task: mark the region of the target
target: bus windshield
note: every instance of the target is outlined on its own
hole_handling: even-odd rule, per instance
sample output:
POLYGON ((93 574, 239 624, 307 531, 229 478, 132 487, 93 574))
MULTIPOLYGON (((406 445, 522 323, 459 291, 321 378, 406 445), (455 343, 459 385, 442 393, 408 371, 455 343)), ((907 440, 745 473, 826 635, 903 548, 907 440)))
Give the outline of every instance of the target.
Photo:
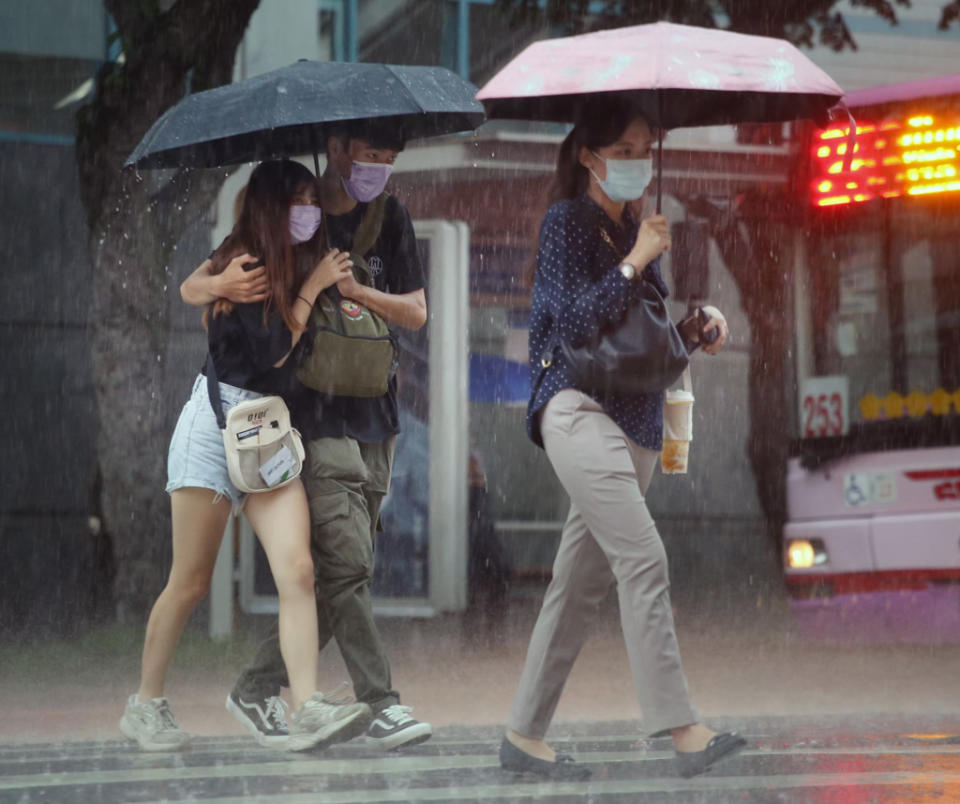
POLYGON ((858 117, 858 145, 851 163, 842 164, 844 144, 824 144, 823 132, 813 138, 810 217, 805 236, 806 316, 808 324, 797 350, 805 355, 806 366, 800 366, 800 455, 813 460, 857 452, 960 443, 960 189, 960 97, 950 105, 938 104, 937 115, 917 115, 915 109, 887 108, 875 121, 858 117))

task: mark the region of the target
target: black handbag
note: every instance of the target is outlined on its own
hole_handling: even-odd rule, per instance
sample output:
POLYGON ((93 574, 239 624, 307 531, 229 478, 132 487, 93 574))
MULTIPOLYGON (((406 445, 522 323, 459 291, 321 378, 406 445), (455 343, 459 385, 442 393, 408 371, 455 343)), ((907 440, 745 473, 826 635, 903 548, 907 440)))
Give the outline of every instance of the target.
MULTIPOLYGON (((575 347, 562 339, 559 344, 571 377, 578 389, 588 393, 610 393, 637 394, 661 391, 671 386, 680 376, 689 363, 688 353, 682 337, 670 318, 664 299, 652 283, 639 276, 641 298, 629 306, 623 319, 615 325, 603 329, 585 343, 575 347)), ((616 251, 613 241, 607 233, 601 229, 605 242, 616 251)))

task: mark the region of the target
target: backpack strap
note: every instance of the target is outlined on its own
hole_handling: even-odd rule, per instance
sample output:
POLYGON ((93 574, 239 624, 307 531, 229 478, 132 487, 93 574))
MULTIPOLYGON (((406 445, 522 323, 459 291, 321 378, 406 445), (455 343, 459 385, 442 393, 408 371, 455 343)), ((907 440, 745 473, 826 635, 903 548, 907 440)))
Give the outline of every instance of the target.
POLYGON ((350 258, 354 265, 354 272, 358 282, 370 287, 374 286, 374 279, 364 255, 373 247, 380 235, 385 215, 385 206, 389 196, 388 192, 383 192, 368 204, 354 234, 350 252, 350 258))
POLYGON ((389 196, 388 192, 383 192, 369 203, 354 234, 352 246, 350 250, 352 254, 362 258, 373 246, 380 235, 385 215, 386 202, 389 196))

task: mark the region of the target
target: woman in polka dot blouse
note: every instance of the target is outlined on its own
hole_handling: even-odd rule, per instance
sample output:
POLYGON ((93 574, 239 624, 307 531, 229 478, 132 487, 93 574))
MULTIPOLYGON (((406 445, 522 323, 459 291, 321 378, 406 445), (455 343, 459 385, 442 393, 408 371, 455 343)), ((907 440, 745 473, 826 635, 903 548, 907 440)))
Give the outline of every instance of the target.
MULTIPOLYGON (((584 779, 590 771, 565 755, 557 755, 543 740, 573 663, 589 631, 598 606, 616 581, 624 638, 647 733, 673 736, 678 770, 683 776, 698 774, 745 744, 736 732, 717 734, 701 723, 690 701, 673 625, 665 550, 644 499, 662 445, 662 393, 589 395, 574 387, 557 344, 560 338, 578 346, 600 329, 619 323, 629 305, 640 300, 641 281, 652 282, 664 297, 668 292, 659 271, 659 257, 670 245, 668 220, 658 214, 637 223, 628 203, 640 199, 652 175, 652 132, 647 122, 626 105, 592 100, 559 150, 553 200, 541 226, 531 309, 530 356, 533 392, 526 422, 530 438, 544 448, 571 501, 549 585, 533 635, 500 754, 502 767, 552 778, 584 779)), ((728 336, 726 321, 716 308, 707 307, 708 329, 718 329, 718 338, 704 350, 716 354, 728 336)))

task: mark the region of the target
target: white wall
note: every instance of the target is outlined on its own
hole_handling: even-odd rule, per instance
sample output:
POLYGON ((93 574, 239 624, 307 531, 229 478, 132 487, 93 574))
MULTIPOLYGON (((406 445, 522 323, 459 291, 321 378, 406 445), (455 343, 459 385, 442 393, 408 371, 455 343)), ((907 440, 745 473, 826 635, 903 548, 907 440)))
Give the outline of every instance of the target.
POLYGON ((260 5, 253 15, 239 50, 235 70, 235 81, 286 66, 302 58, 311 59, 330 59, 330 45, 319 38, 319 16, 321 4, 316 0, 261 0, 260 5))

